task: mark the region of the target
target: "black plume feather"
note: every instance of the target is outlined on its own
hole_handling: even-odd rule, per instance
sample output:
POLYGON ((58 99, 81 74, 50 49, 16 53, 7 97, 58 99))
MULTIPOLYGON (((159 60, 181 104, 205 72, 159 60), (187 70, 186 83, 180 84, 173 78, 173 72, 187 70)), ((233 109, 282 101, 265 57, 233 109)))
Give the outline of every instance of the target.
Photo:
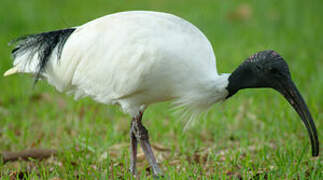
POLYGON ((70 35, 74 32, 75 28, 71 28, 67 29, 53 31, 37 34, 34 34, 21 37, 10 42, 9 44, 17 44, 15 48, 11 52, 14 59, 19 56, 29 53, 28 58, 29 61, 34 57, 37 52, 39 61, 38 65, 38 69, 36 73, 35 80, 34 84, 36 84, 39 79, 41 74, 45 71, 46 65, 55 47, 57 47, 57 58, 60 59, 63 48, 65 43, 70 35))

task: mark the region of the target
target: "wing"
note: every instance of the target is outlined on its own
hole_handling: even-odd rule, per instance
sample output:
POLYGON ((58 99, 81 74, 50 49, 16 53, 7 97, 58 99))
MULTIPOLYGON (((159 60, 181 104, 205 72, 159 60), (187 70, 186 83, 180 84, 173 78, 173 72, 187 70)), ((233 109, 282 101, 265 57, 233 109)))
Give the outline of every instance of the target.
MULTIPOLYGON (((209 42, 201 32, 195 27, 186 21, 175 16, 163 13, 136 11, 108 15, 85 24, 77 28, 65 43, 60 62, 50 62, 46 70, 49 83, 55 85, 58 90, 63 90, 75 93, 76 97, 89 96, 100 102, 108 104, 113 103, 117 103, 121 99, 129 98, 135 96, 147 96, 146 101, 158 101, 168 99, 177 95, 176 89, 179 89, 177 82, 182 82, 181 86, 185 86, 185 82, 192 84, 186 80, 189 73, 192 79, 201 77, 208 72, 216 73, 215 59, 212 48, 209 42)), ((139 104, 149 102, 138 102, 139 104)), ((140 98, 144 101, 145 97, 140 98)))

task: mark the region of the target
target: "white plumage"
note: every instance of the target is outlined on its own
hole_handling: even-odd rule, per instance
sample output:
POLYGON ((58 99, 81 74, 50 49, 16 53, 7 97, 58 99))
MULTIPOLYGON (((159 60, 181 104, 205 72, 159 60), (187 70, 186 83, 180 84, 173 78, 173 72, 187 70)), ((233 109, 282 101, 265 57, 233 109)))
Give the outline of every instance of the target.
POLYGON ((280 92, 294 108, 298 112, 308 131, 312 146, 312 156, 319 156, 319 144, 316 127, 306 104, 290 77, 288 65, 277 52, 270 50, 261 51, 248 58, 232 73, 219 75, 216 68, 215 57, 210 43, 201 31, 187 21, 170 14, 144 11, 132 11, 108 15, 90 22, 78 27, 32 35, 20 38, 16 41, 17 45, 12 52, 14 59, 14 67, 4 74, 8 75, 18 72, 32 73, 36 75, 36 82, 39 77, 43 77, 60 91, 65 91, 71 94, 75 94, 76 98, 88 96, 99 102, 106 104, 120 104, 123 110, 132 116, 130 131, 131 150, 130 155, 130 170, 135 176, 136 172, 136 164, 137 144, 140 143, 142 148, 155 176, 162 174, 159 168, 148 139, 148 132, 141 122, 144 110, 149 104, 173 99, 176 105, 185 107, 195 114, 209 108, 212 104, 230 97, 242 89, 249 88, 272 88, 280 92))
MULTIPOLYGON (((188 107, 189 109, 198 111, 209 108, 214 103, 226 97, 227 74, 220 76, 217 72, 214 53, 210 43, 200 30, 190 23, 180 18, 170 14, 156 12, 138 11, 132 11, 108 15, 89 22, 77 28, 67 40, 62 51, 59 61, 54 51, 46 67, 46 71, 42 75, 59 90, 74 94, 76 98, 88 96, 99 102, 106 104, 120 104, 123 110, 133 116, 148 105, 156 102, 174 99, 177 105, 188 107)), ((26 66, 27 58, 23 56, 15 60, 14 65, 18 67, 19 72, 36 72, 38 60, 36 55, 30 65, 26 66)))

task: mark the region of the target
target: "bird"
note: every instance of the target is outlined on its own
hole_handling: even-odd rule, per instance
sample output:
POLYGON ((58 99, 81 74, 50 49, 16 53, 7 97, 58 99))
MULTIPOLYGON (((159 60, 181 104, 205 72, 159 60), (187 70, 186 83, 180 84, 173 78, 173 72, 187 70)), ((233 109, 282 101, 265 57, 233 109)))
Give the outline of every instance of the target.
POLYGON ((154 155, 150 144, 148 131, 142 122, 143 113, 149 105, 164 101, 171 101, 177 106, 188 110, 193 113, 198 113, 208 110, 215 103, 227 100, 235 95, 239 90, 253 88, 270 88, 281 93, 299 115, 307 129, 311 144, 312 156, 319 156, 319 142, 316 127, 310 112, 303 98, 292 79, 288 65, 282 56, 273 50, 264 50, 257 52, 244 60, 232 73, 218 73, 216 66, 216 59, 212 45, 205 35, 193 24, 177 16, 168 13, 151 11, 125 11, 106 15, 79 26, 23 36, 11 42, 14 47, 12 51, 13 67, 4 73, 4 77, 17 73, 24 73, 33 74, 35 85, 38 80, 45 80, 59 91, 74 95, 75 99, 90 97, 95 101, 109 105, 119 105, 123 111, 131 116, 130 127, 130 161, 129 170, 135 177, 137 173, 136 162, 138 143, 140 145, 152 169, 153 176, 159 177, 163 175, 154 155))

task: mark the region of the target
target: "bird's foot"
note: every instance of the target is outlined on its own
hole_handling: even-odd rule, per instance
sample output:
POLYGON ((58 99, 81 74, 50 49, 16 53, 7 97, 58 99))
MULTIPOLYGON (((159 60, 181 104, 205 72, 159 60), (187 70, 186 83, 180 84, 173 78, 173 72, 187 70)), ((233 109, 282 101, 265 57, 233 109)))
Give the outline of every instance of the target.
POLYGON ((137 172, 135 167, 131 167, 130 166, 129 171, 134 177, 137 177, 137 172))
POLYGON ((158 176, 164 177, 163 176, 163 174, 160 168, 159 167, 158 163, 155 161, 155 163, 150 164, 153 166, 151 166, 153 174, 153 176, 159 177, 158 176))
POLYGON ((159 168, 157 165, 157 169, 154 170, 153 168, 153 178, 155 179, 159 179, 164 178, 164 176, 162 172, 159 168))

